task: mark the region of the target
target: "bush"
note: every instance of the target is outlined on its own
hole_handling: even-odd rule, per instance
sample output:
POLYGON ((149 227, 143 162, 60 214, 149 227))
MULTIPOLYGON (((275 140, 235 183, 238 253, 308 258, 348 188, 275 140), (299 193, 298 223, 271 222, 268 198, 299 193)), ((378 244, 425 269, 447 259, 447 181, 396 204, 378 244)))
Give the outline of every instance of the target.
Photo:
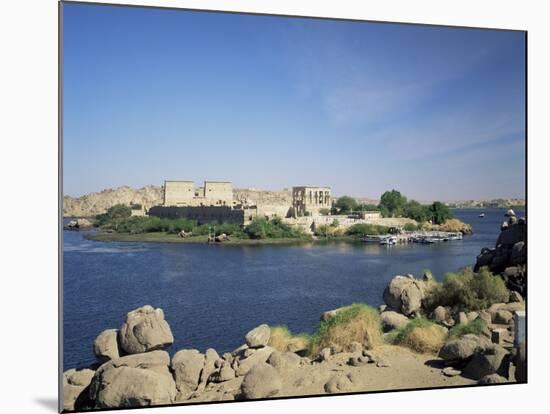
POLYGON ((363 223, 359 223, 351 226, 346 230, 346 234, 354 236, 363 237, 367 235, 375 235, 388 234, 390 228, 383 226, 363 223))
POLYGON ((458 338, 467 334, 471 334, 480 335, 486 330, 486 325, 484 321, 480 319, 476 319, 466 324, 459 324, 452 328, 449 332, 449 338, 452 339, 458 338))
POLYGON ((445 277, 443 283, 435 285, 433 289, 428 294, 426 302, 426 307, 431 310, 440 305, 450 307, 460 311, 467 311, 478 310, 487 308, 494 303, 498 303, 506 301, 509 296, 509 293, 502 278, 498 275, 494 275, 485 267, 475 274, 471 268, 467 268, 459 273, 448 273, 445 277))
POLYGON ((331 210, 328 208, 322 208, 318 210, 321 215, 329 215, 329 214, 331 210))
POLYGON ((252 239, 279 238, 299 238, 304 237, 304 233, 302 229, 298 227, 294 227, 287 224, 277 217, 271 220, 259 217, 253 219, 251 223, 243 230, 245 234, 252 239))
POLYGON ((294 352, 297 350, 307 349, 309 347, 310 337, 306 334, 292 335, 291 331, 285 326, 280 325, 271 327, 271 333, 268 345, 281 352, 294 352))
POLYGON ((335 206, 337 210, 340 214, 347 214, 357 209, 358 205, 357 201, 353 198, 348 196, 343 196, 338 198, 335 204, 335 206))
POLYGON ((403 228, 404 228, 405 231, 414 231, 418 230, 419 226, 413 223, 406 223, 403 228))
POLYGON ((407 326, 398 332, 394 339, 394 343, 407 347, 416 352, 423 353, 437 353, 444 344, 447 336, 447 334, 444 328, 426 319, 421 318, 417 318, 410 321, 407 326))
POLYGON ((431 215, 430 210, 428 206, 422 205, 418 202, 414 200, 411 200, 405 205, 403 213, 404 217, 410 218, 414 220, 419 222, 423 222, 431 219, 431 215))
POLYGON ((447 219, 452 219, 454 216, 450 209, 442 203, 437 201, 431 205, 429 209, 431 218, 433 224, 440 224, 444 223, 447 219))
POLYGON ((336 315, 326 321, 322 321, 316 333, 312 336, 310 344, 310 351, 311 355, 316 355, 324 348, 333 345, 338 345, 349 351, 351 343, 355 341, 361 343, 370 348, 380 345, 382 342, 381 325, 378 311, 370 306, 365 304, 357 303, 349 306, 336 313, 336 315))
POLYGON ((131 208, 125 205, 121 204, 117 204, 107 209, 106 215, 111 219, 126 218, 127 218, 131 216, 131 208))

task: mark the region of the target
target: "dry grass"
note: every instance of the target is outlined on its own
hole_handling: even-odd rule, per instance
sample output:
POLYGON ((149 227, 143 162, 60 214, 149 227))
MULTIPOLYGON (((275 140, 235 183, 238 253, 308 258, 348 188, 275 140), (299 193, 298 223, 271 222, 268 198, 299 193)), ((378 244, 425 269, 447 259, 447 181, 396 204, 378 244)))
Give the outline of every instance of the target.
POLYGON ((429 353, 436 354, 444 344, 447 337, 447 332, 443 327, 424 319, 416 319, 411 321, 408 325, 399 332, 395 339, 395 343, 407 347, 416 352, 421 353, 429 353))
POLYGON ((285 326, 273 326, 271 329, 271 335, 268 344, 270 346, 281 352, 299 352, 308 349, 310 340, 309 336, 305 334, 292 335, 289 329, 285 326))
POLYGON ((377 310, 365 304, 353 304, 348 307, 344 308, 333 317, 326 321, 322 321, 317 332, 313 336, 311 341, 310 354, 315 355, 324 348, 334 345, 340 346, 345 351, 349 350, 352 342, 360 342, 368 348, 373 348, 383 343, 381 329, 380 318, 377 310))

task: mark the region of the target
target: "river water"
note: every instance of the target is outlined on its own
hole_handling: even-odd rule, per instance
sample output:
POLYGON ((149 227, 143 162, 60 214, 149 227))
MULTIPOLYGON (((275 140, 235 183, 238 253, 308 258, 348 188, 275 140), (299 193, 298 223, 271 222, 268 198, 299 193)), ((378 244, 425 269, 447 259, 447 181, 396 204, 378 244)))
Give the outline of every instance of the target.
POLYGON ((495 209, 485 210, 486 218, 479 218, 479 209, 456 209, 455 216, 473 226, 474 234, 461 240, 429 245, 414 244, 391 246, 368 244, 335 243, 292 246, 236 246, 158 243, 100 242, 85 240, 85 232, 64 231, 64 270, 64 369, 88 365, 95 360, 92 350, 93 339, 104 329, 120 327, 128 311, 147 304, 163 308, 176 342, 167 350, 172 353, 183 348, 205 349, 212 346, 219 352, 230 351, 243 343, 246 332, 261 323, 286 325, 294 332, 313 332, 318 325, 320 314, 324 311, 355 302, 365 302, 376 306, 382 304, 382 291, 394 275, 411 273, 419 277, 424 269, 431 269, 438 280, 446 273, 473 264, 482 247, 492 247, 495 243, 505 210, 495 209))

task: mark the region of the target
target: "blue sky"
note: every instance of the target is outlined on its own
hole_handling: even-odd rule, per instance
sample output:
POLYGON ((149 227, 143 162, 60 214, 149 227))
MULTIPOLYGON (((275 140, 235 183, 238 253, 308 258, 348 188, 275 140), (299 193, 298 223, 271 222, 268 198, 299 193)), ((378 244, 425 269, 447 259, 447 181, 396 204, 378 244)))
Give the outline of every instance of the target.
POLYGON ((524 33, 514 32, 341 21, 89 5, 64 3, 64 192, 74 196, 123 185, 139 187, 149 184, 161 185, 165 179, 231 180, 236 187, 279 189, 296 185, 329 185, 336 196, 346 194, 376 198, 385 190, 395 188, 411 198, 422 200, 445 200, 525 196, 525 94, 524 33))

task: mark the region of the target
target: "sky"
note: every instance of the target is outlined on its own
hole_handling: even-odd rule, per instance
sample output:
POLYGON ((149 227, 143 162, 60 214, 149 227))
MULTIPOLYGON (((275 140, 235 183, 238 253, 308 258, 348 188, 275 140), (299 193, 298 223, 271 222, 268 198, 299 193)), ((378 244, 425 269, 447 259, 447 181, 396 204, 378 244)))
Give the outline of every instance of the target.
POLYGON ((205 180, 231 180, 235 187, 274 190, 301 185, 331 186, 333 194, 377 198, 385 191, 393 188, 416 200, 445 200, 523 198, 525 193, 525 38, 522 32, 267 16, 65 3, 63 9, 63 166, 64 194, 75 196, 120 186, 162 185, 165 180, 195 180, 197 187, 205 180))

